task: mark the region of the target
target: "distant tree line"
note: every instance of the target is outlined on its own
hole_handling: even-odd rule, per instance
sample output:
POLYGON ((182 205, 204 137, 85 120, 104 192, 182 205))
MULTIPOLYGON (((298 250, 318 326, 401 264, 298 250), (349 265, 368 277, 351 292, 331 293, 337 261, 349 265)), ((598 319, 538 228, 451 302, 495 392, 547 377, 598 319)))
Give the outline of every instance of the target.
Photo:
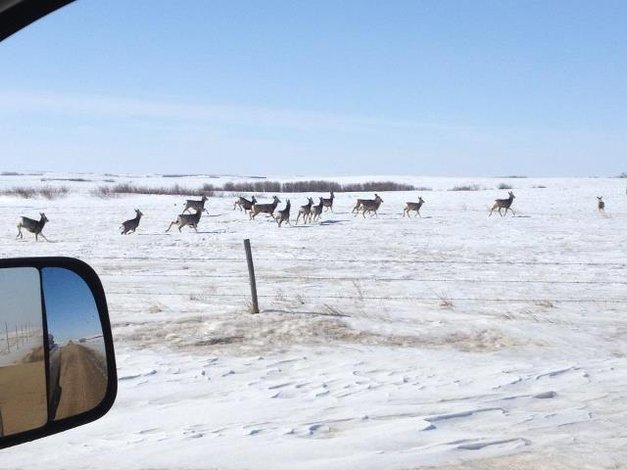
POLYGON ((319 180, 284 182, 262 180, 262 181, 228 182, 221 186, 207 183, 200 187, 194 189, 181 186, 177 184, 167 187, 149 187, 125 183, 107 186, 100 186, 91 193, 99 197, 112 197, 123 194, 142 194, 165 195, 198 196, 205 195, 209 197, 214 196, 219 192, 234 193, 327 193, 331 191, 338 192, 358 192, 411 191, 416 190, 416 186, 388 181, 342 184, 336 182, 319 180))

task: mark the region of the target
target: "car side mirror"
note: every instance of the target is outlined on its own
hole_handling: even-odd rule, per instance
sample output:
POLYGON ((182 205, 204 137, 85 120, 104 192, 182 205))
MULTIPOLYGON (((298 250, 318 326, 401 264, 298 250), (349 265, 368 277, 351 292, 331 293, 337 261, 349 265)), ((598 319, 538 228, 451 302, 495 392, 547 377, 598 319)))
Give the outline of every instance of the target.
POLYGON ((104 291, 97 275, 89 265, 74 258, 21 258, 0 260, 0 449, 57 433, 98 419, 112 407, 117 391, 117 376, 111 331, 104 291))

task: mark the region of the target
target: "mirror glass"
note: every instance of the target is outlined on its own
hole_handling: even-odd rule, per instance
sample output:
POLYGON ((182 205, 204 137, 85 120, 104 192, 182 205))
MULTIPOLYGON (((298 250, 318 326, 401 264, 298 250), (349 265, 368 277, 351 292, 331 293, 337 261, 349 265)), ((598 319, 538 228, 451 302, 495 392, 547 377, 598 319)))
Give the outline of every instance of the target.
POLYGON ((107 390, 107 368, 105 346, 97 305, 89 287, 79 275, 72 271, 64 268, 51 267, 41 269, 45 308, 48 324, 49 370, 50 383, 49 390, 49 412, 51 420, 58 420, 79 414, 93 409, 103 401, 107 390))
POLYGON ((39 272, 35 267, 0 268, 0 436, 16 434, 43 426, 47 422, 46 376, 40 278, 39 272))

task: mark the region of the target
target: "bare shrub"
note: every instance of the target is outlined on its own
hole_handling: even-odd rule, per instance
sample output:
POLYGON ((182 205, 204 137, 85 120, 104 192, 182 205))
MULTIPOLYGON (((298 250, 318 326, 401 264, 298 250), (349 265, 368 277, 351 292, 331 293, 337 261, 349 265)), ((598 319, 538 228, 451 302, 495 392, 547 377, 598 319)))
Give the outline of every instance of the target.
POLYGON ((374 192, 397 191, 413 191, 416 189, 413 185, 407 184, 397 183, 390 181, 382 181, 378 182, 370 182, 342 185, 342 192, 374 192))
POLYGON ((90 194, 93 196, 103 198, 107 198, 118 197, 120 194, 113 191, 111 186, 100 186, 90 191, 90 194))
POLYGON ((100 197, 113 197, 118 195, 127 194, 158 195, 200 196, 204 195, 213 196, 214 194, 213 186, 206 184, 200 188, 192 189, 183 187, 177 184, 169 187, 152 187, 140 186, 127 183, 122 183, 111 186, 101 186, 92 191, 92 195, 100 197))
POLYGON ((439 304, 441 308, 450 309, 454 307, 453 301, 452 300, 447 294, 433 291, 435 292, 434 293, 439 300, 439 304))
POLYGON ((353 285, 355 288, 357 292, 357 295, 360 301, 364 302, 364 296, 362 288, 356 280, 353 280, 353 285))
POLYGON ((67 196, 69 192, 68 188, 64 186, 56 187, 47 186, 39 189, 39 194, 46 199, 51 200, 56 199, 67 196))
POLYGON ((13 188, 2 190, 0 194, 6 196, 11 196, 20 197, 26 199, 30 199, 35 197, 37 193, 37 189, 30 187, 13 187, 13 188))
POLYGON ((514 188, 510 185, 505 183, 500 183, 497 187, 498 189, 503 190, 509 190, 514 188))
POLYGON ((450 191, 479 191, 485 189, 485 188, 481 186, 476 184, 471 184, 473 185, 461 185, 455 186, 452 188, 448 190, 450 191))
POLYGON ((49 186, 45 186, 40 188, 28 187, 15 187, 0 191, 0 195, 19 197, 26 199, 30 199, 38 197, 42 197, 49 200, 65 197, 69 192, 68 188, 64 186, 55 187, 49 186))
POLYGON ((252 301, 248 300, 246 300, 245 303, 245 311, 248 313, 253 314, 257 314, 257 312, 255 312, 255 309, 253 304, 252 301))
POLYGON ((397 183, 390 181, 371 182, 348 184, 343 185, 333 181, 313 180, 306 180, 281 183, 274 181, 238 182, 226 182, 222 188, 215 188, 215 190, 220 190, 235 193, 257 193, 261 192, 280 193, 305 193, 309 192, 326 193, 333 191, 337 193, 342 192, 412 191, 416 189, 413 185, 397 183))
POLYGON ((125 194, 173 195, 196 196, 206 195, 213 197, 217 195, 251 193, 301 193, 360 192, 411 191, 418 190, 431 192, 432 188, 423 187, 417 188, 413 185, 398 183, 390 181, 377 181, 342 185, 336 182, 319 180, 297 181, 281 183, 277 181, 259 180, 260 181, 227 182, 222 186, 207 183, 199 188, 186 188, 177 184, 167 187, 148 187, 125 183, 114 185, 101 186, 91 191, 91 195, 104 198, 114 197, 125 194))
POLYGON ((299 181, 283 183, 282 186, 282 192, 290 193, 323 192, 342 192, 342 187, 339 183, 331 181, 313 180, 309 181, 299 181))
POLYGON ((323 305, 324 309, 325 315, 341 317, 346 317, 349 315, 344 314, 339 308, 335 307, 332 306, 326 303, 323 305))

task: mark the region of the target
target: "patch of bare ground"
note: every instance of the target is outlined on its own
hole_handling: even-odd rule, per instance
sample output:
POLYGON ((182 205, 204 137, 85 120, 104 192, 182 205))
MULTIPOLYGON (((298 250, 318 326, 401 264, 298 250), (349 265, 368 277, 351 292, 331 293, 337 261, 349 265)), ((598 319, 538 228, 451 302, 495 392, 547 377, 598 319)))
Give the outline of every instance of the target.
POLYGON ((142 348, 160 345, 188 352, 206 354, 208 347, 214 353, 222 353, 238 355, 255 354, 284 349, 298 345, 322 345, 357 344, 361 345, 412 348, 452 348, 467 352, 482 352, 493 351, 519 345, 516 340, 493 328, 476 331, 460 331, 441 335, 421 333, 415 335, 401 334, 387 334, 353 328, 346 315, 335 309, 326 308, 320 312, 265 311, 258 315, 243 313, 236 315, 217 315, 213 317, 192 317, 171 322, 166 329, 161 324, 143 323, 116 332, 116 336, 131 344, 135 343, 142 348))

